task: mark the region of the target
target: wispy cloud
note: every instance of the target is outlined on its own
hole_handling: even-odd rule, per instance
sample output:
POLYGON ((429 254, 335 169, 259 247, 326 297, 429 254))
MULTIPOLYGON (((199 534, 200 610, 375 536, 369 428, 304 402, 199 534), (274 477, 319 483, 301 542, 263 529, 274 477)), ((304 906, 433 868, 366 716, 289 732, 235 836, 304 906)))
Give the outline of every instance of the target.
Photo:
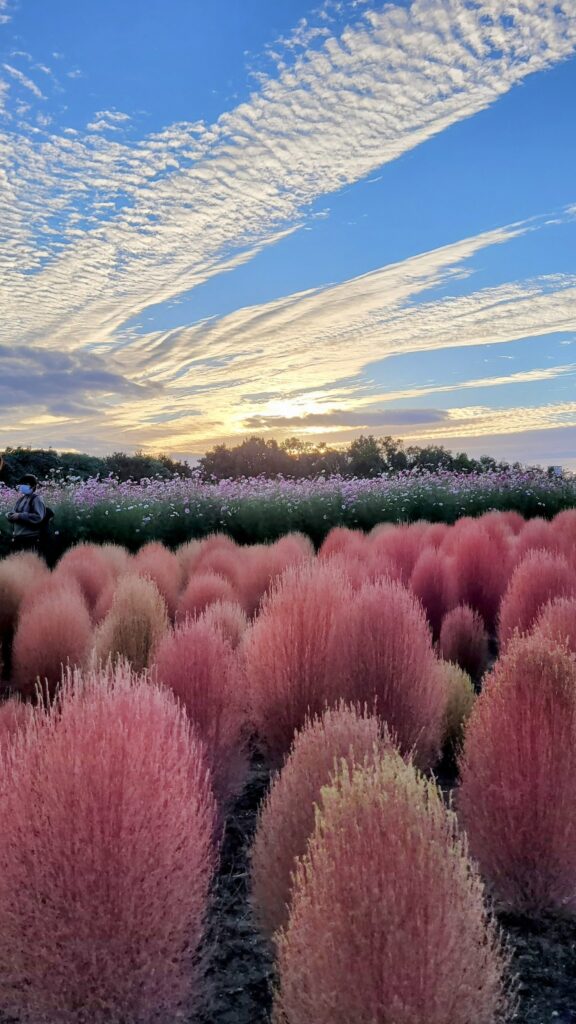
POLYGON ((5 72, 22 86, 31 92, 37 99, 45 99, 45 96, 35 82, 26 75, 19 69, 9 64, 5 63, 1 66, 5 72))
POLYGON ((340 34, 307 45, 281 76, 265 80, 249 101, 226 113, 213 126, 177 124, 130 145, 110 138, 55 135, 38 144, 28 137, 5 135, 0 155, 8 171, 0 203, 0 220, 8 234, 7 258, 0 270, 0 298, 12 332, 23 342, 72 346, 109 339, 122 323, 148 306, 179 294, 222 270, 236 254, 249 254, 298 222, 313 200, 361 178, 455 123, 489 106, 523 78, 568 56, 576 44, 576 11, 571 0, 542 5, 541 0, 485 0, 474 7, 460 0, 415 0, 409 8, 389 5, 361 16, 340 34), (97 204, 104 200, 113 203, 105 215, 97 204))

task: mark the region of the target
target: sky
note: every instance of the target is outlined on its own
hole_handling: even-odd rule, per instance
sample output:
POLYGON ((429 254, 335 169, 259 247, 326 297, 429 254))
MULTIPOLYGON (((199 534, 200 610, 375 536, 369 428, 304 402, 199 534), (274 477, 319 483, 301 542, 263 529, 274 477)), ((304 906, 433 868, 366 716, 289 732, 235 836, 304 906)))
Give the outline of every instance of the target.
POLYGON ((218 443, 234 443, 251 434, 280 440, 293 436, 340 445, 368 432, 531 464, 576 466, 576 0, 400 0, 385 4, 361 0, 192 0, 99 0, 0 0, 0 446, 29 445, 99 453, 140 449, 193 459, 218 443))

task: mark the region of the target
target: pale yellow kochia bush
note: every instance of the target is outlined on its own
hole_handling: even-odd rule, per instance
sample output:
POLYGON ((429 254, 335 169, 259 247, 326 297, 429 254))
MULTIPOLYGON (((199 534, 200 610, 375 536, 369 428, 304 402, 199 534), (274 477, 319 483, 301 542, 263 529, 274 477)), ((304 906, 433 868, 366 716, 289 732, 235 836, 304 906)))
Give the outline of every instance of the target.
POLYGON ((96 632, 93 653, 94 661, 104 663, 110 658, 114 663, 121 657, 126 658, 137 673, 147 667, 160 640, 168 630, 169 624, 166 605, 155 584, 149 579, 132 574, 125 574, 119 578, 110 610, 96 632))
POLYGON ((445 741, 457 746, 461 743, 467 721, 472 711, 475 699, 475 693, 471 678, 466 672, 457 665, 450 662, 444 662, 445 675, 448 683, 448 699, 445 717, 445 741))
POLYGON ((303 728, 296 732, 289 754, 283 767, 277 775, 259 813, 256 832, 251 852, 251 896, 257 919, 262 929, 270 936, 287 923, 292 873, 297 857, 305 853, 308 840, 314 830, 315 810, 323 786, 328 784, 341 759, 346 759, 350 764, 359 763, 382 752, 391 742, 386 734, 383 738, 378 718, 342 702, 337 708, 327 709, 322 715, 307 720, 303 728))
POLYGON ((333 785, 323 789, 314 832, 305 855, 297 865, 288 927, 277 936, 279 988, 275 995, 274 1022, 280 1024, 497 1024, 512 1009, 504 978, 509 961, 496 926, 484 907, 484 889, 452 812, 446 809, 437 788, 391 751, 377 762, 352 769, 344 761, 333 785))

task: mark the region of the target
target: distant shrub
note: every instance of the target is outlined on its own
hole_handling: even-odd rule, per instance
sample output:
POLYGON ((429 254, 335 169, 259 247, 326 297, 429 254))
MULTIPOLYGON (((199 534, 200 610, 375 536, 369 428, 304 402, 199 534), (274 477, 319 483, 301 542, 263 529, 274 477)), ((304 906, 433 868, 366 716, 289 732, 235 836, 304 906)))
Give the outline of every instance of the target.
POLYGON ((491 536, 481 525, 481 520, 458 530, 454 526, 455 536, 451 548, 453 573, 454 603, 468 605, 481 615, 487 630, 494 632, 500 603, 508 582, 510 562, 510 541, 503 535, 498 536, 494 531, 491 536))
POLYGON ((53 572, 54 580, 63 580, 67 577, 75 581, 79 586, 91 615, 105 587, 111 585, 115 575, 111 567, 109 559, 101 553, 99 546, 91 544, 80 543, 67 550, 56 566, 53 572))
POLYGON ((225 807, 243 786, 247 774, 246 741, 247 699, 237 656, 223 636, 207 622, 201 619, 197 621, 189 621, 163 637, 158 646, 151 671, 160 683, 170 688, 182 703, 205 745, 215 791, 221 806, 225 807))
POLYGON ((204 554, 200 553, 194 568, 194 576, 188 579, 188 586, 192 579, 209 575, 215 575, 224 579, 229 583, 236 595, 240 593, 240 588, 242 580, 243 550, 238 548, 218 547, 209 550, 204 554))
POLYGON ((370 537, 370 554, 373 560, 382 559, 385 565, 391 561, 395 568, 397 576, 403 584, 408 584, 416 562, 424 545, 424 540, 429 524, 419 522, 408 525, 400 525, 381 531, 373 531, 370 537))
POLYGON ((328 785, 339 761, 344 757, 350 764, 363 762, 365 758, 375 756, 391 742, 382 738, 378 719, 352 707, 342 704, 306 722, 305 726, 296 733, 286 762, 276 777, 260 811, 251 853, 252 900, 259 924, 270 937, 287 923, 292 873, 298 857, 305 853, 308 840, 314 830, 316 805, 319 801, 322 786, 328 785))
POLYGON ((444 660, 455 663, 467 673, 476 679, 480 678, 488 665, 489 653, 489 638, 480 614, 467 605, 459 605, 447 613, 442 622, 438 643, 438 651, 444 660))
POLYGON ((443 618, 448 610, 454 606, 456 589, 455 583, 449 559, 435 548, 431 547, 423 550, 416 562, 410 578, 410 588, 423 605, 434 637, 438 637, 443 618))
POLYGON ((413 752, 416 763, 427 768, 436 761, 440 753, 447 696, 445 676, 434 654, 431 635, 422 607, 413 595, 399 583, 387 580, 363 586, 355 595, 353 602, 347 602, 339 607, 332 639, 331 658, 338 695, 349 701, 365 704, 387 723, 403 752, 413 752))
POLYGON ((183 577, 181 564, 175 555, 160 543, 152 542, 145 545, 137 552, 132 561, 131 569, 139 575, 149 577, 156 585, 165 602, 170 617, 174 618, 183 577))
POLYGON ((328 561, 326 565, 313 563, 288 570, 277 582, 271 593, 265 597, 260 614, 247 634, 243 650, 251 702, 251 711, 256 730, 273 760, 279 760, 289 749, 295 730, 302 726, 307 716, 322 712, 326 703, 331 704, 340 696, 334 688, 335 667, 331 660, 331 644, 333 630, 351 604, 351 589, 345 575, 328 561))
POLYGON ((24 610, 20 617, 13 641, 12 656, 12 676, 14 685, 23 696, 33 696, 39 681, 42 687, 47 683, 50 693, 54 692, 61 679, 63 666, 84 666, 89 656, 93 639, 92 625, 89 613, 76 584, 71 581, 62 581, 51 588, 24 610))
POLYGON ((468 723, 460 768, 461 780, 457 803, 470 840, 471 850, 498 900, 507 908, 519 913, 536 913, 559 910, 576 913, 576 660, 560 645, 539 635, 514 639, 486 681, 468 723))
POLYGON ((571 598, 558 598, 543 607, 533 628, 533 632, 553 641, 566 644, 572 653, 576 655, 576 596, 571 598))
POLYGON ((462 741, 466 724, 470 716, 475 701, 475 692, 470 675, 456 664, 446 661, 443 666, 448 684, 448 700, 446 708, 444 742, 449 744, 454 749, 458 748, 462 741))
POLYGON ((276 994, 274 1014, 275 1024, 342 1024, 383 1021, 405 1024, 492 1024, 503 1017, 508 1001, 504 976, 508 963, 496 926, 484 910, 483 887, 452 813, 445 809, 437 788, 418 774, 397 755, 390 753, 374 764, 352 769, 344 764, 333 786, 323 789, 321 807, 307 853, 298 863, 288 925, 278 938, 279 989, 276 994))
POLYGON ((558 513, 551 522, 551 528, 554 536, 559 538, 567 558, 573 562, 576 560, 576 508, 570 508, 558 513))
POLYGON ((44 561, 37 554, 30 552, 23 552, 10 555, 0 561, 0 637, 8 634, 15 628, 21 604, 25 596, 36 589, 42 581, 49 577, 49 571, 44 561))
POLYGON ((219 601, 207 607, 200 617, 205 622, 218 631, 230 644, 234 649, 238 647, 248 627, 248 620, 241 606, 234 602, 225 602, 219 601))
POLYGON ((174 552, 180 564, 183 576, 183 585, 185 585, 194 569, 202 551, 203 545, 203 541, 199 539, 193 539, 178 546, 174 552))
POLYGON ((168 692, 132 676, 125 665, 107 673, 68 677, 61 700, 51 714, 36 708, 28 728, 6 752, 0 782, 0 1009, 26 1023, 40 1021, 101 1024, 123 1021, 146 1024, 176 1019, 199 1000, 202 960, 198 961, 213 863, 214 805, 202 746, 168 692))
POLYGON ((211 604, 223 602, 234 602, 238 600, 238 595, 229 581, 223 577, 212 572, 200 572, 191 576, 187 585, 181 594, 177 602, 175 619, 177 623, 181 623, 188 617, 194 617, 199 615, 207 609, 211 604))
POLYGON ((551 554, 559 555, 563 554, 563 541, 549 521, 536 517, 526 522, 515 539, 512 551, 514 564, 517 565, 522 562, 528 553, 534 551, 545 551, 551 554))
POLYGON ((321 559, 329 558, 335 555, 340 555, 355 556, 361 559, 366 556, 368 544, 366 536, 362 531, 350 529, 345 527, 335 527, 330 531, 320 547, 318 555, 321 559))
POLYGON ((98 546, 102 557, 107 563, 115 577, 129 571, 131 563, 131 556, 127 549, 117 544, 108 543, 98 546))
POLYGON ((109 657, 114 661, 125 657, 137 673, 147 667, 160 640, 169 627, 166 605, 152 580, 129 573, 119 578, 110 609, 95 634, 94 651, 95 661, 106 662, 109 657))
POLYGON ((523 633, 530 630, 545 604, 557 597, 566 597, 576 594, 576 579, 573 571, 562 556, 556 556, 543 551, 531 551, 514 570, 501 604, 499 622, 499 639, 501 650, 505 648, 515 632, 523 633))
POLYGON ((11 698, 0 704, 0 757, 2 756, 2 752, 17 734, 27 723, 31 710, 31 706, 15 698, 11 698))

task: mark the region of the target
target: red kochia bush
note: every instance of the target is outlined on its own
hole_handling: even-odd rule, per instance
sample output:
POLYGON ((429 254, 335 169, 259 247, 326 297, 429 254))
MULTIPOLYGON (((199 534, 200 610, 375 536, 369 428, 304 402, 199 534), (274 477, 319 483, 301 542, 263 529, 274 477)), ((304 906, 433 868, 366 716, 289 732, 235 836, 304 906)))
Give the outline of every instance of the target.
POLYGON ((238 647, 248 627, 248 620, 243 610, 239 604, 232 602, 216 602, 208 607, 199 617, 218 631, 230 644, 234 648, 238 647))
POLYGON ((95 544, 80 543, 69 549, 62 557, 54 570, 53 577, 56 580, 71 578, 78 583, 89 610, 92 613, 101 594, 106 587, 110 585, 115 575, 107 557, 102 555, 100 548, 95 544))
POLYGON ((449 559, 435 548, 425 548, 417 560, 410 579, 410 589, 422 603, 434 636, 438 636, 443 618, 446 613, 455 604, 455 583, 449 559))
POLYGON ((208 890, 214 863, 214 805, 203 748, 169 692, 135 677, 124 664, 112 672, 67 678, 61 702, 50 714, 36 708, 31 725, 9 748, 0 780, 0 1009, 27 1023, 38 1022, 153 1024, 182 1017, 197 999, 200 979, 195 960, 203 933, 208 890))
POLYGON ((205 745, 215 791, 221 805, 225 806, 242 787, 247 773, 247 762, 245 750, 246 698, 237 655, 222 635, 207 622, 201 620, 189 621, 164 637, 159 644, 151 671, 158 681, 171 689, 182 703, 205 745))
POLYGON ((90 653, 93 637, 92 626, 89 613, 76 584, 63 580, 59 587, 53 587, 22 612, 14 637, 12 654, 13 680, 20 693, 26 696, 34 695, 38 678, 43 686, 46 681, 51 693, 60 681, 63 665, 84 666, 90 653))
POLYGON ((479 678, 485 670, 488 662, 489 650, 489 639, 481 616, 468 605, 460 605, 447 613, 442 622, 438 644, 439 653, 444 660, 458 664, 462 669, 474 678, 479 678))
POLYGON ((570 651, 576 655, 576 597, 572 598, 558 598, 551 602, 543 608, 532 631, 541 635, 543 639, 547 638, 567 645, 570 651))
POLYGON ((502 651, 512 637, 516 629, 521 634, 530 630, 544 605, 555 598, 569 596, 576 593, 576 578, 574 572, 563 557, 552 555, 544 551, 531 551, 514 570, 501 604, 499 622, 499 640, 502 651))
POLYGON ((373 561, 383 560, 386 573, 388 570, 388 563, 392 563, 399 578, 403 583, 408 584, 417 559, 425 545, 425 538, 430 524, 418 522, 409 526, 401 525, 380 531, 376 529, 370 534, 369 547, 370 554, 373 561))
POLYGON ((430 767, 438 758, 442 742, 448 693, 445 675, 435 656, 430 632, 422 607, 413 595, 399 583, 387 579, 373 584, 367 584, 356 593, 353 601, 338 608, 331 646, 331 657, 338 695, 353 702, 366 703, 388 725, 403 752, 413 751, 416 762, 423 767, 430 767))
POLYGON ((541 518, 533 518, 525 523, 522 529, 515 539, 512 549, 514 564, 520 563, 530 551, 547 551, 552 554, 563 554, 563 544, 561 539, 553 529, 550 522, 541 518))
POLYGON ((14 698, 12 698, 0 704, 0 755, 13 738, 27 723, 31 710, 31 706, 14 698))
POLYGON ((501 600, 508 582, 510 558, 510 543, 504 534, 499 537, 494 533, 491 535, 477 522, 473 522, 456 531, 452 548, 453 582, 455 603, 468 605, 481 615, 488 630, 494 630, 501 600))
POLYGON ((385 1024, 494 1024, 503 1018, 508 1002, 504 975, 508 962, 496 927, 484 909, 482 881, 467 854, 466 841, 458 832, 454 814, 446 810, 436 786, 422 778, 396 754, 389 752, 377 762, 352 769, 343 763, 333 786, 323 789, 321 807, 307 854, 298 862, 288 925, 278 938, 279 989, 275 1001, 274 1024, 385 1024))
POLYGON ((389 738, 382 739, 378 719, 352 707, 342 704, 336 708, 326 710, 322 716, 308 721, 302 730, 296 733, 288 758, 276 778, 260 812, 251 853, 252 898, 259 923, 269 936, 287 923, 292 872, 297 858, 305 853, 308 840, 314 831, 315 805, 319 802, 322 786, 327 785, 340 760, 344 758, 350 763, 363 763, 365 758, 376 756, 390 744, 389 738))
POLYGON ((289 749, 295 729, 302 727, 307 715, 322 712, 326 702, 331 703, 340 696, 335 689, 335 667, 331 660, 331 641, 335 622, 342 623, 345 613, 352 603, 352 593, 346 576, 328 560, 327 564, 313 563, 288 570, 264 599, 260 614, 247 634, 243 649, 254 724, 272 759, 280 759, 289 749))
POLYGON ((15 627, 21 604, 26 595, 35 590, 50 574, 44 561, 37 555, 31 552, 20 552, 0 560, 0 638, 8 636, 15 627))
POLYGON ((230 582, 217 574, 209 572, 191 575, 187 585, 181 594, 177 602, 175 619, 177 623, 182 623, 188 616, 193 617, 200 614, 213 603, 220 602, 232 602, 237 601, 237 594, 230 582))
POLYGON ((160 542, 152 542, 143 546, 133 558, 132 569, 139 575, 148 577, 155 583, 166 604, 169 616, 173 618, 175 613, 183 577, 182 567, 176 555, 167 549, 160 542))
POLYGON ((469 837, 471 851, 498 899, 511 911, 531 913, 560 910, 576 913, 576 660, 563 646, 539 635, 515 639, 489 676, 468 721, 461 764, 461 784, 457 803, 469 837))

